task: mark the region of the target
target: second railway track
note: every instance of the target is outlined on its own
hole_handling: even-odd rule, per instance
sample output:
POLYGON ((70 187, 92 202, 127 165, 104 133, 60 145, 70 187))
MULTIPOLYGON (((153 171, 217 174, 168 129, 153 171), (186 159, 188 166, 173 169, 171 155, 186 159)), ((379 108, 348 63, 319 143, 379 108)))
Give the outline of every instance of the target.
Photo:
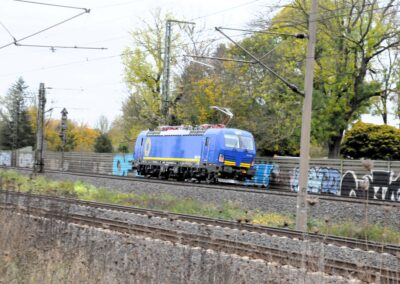
POLYGON ((400 258, 400 246, 348 238, 339 237, 319 234, 306 233, 288 229, 262 226, 250 224, 243 222, 237 222, 182 214, 175 214, 167 212, 133 207, 110 204, 66 198, 17 192, 0 190, 1 197, 1 202, 5 204, 13 204, 15 198, 24 197, 26 202, 35 199, 45 201, 45 200, 73 205, 88 207, 98 209, 117 211, 148 216, 150 218, 155 217, 168 219, 172 221, 183 221, 207 225, 258 233, 281 237, 291 238, 298 240, 305 240, 313 242, 320 242, 329 245, 334 245, 340 247, 347 247, 351 249, 357 249, 367 251, 374 251, 380 253, 385 253, 393 255, 400 258))
POLYGON ((249 243, 235 242, 229 240, 217 238, 205 235, 193 234, 185 232, 149 226, 133 225, 123 221, 106 219, 95 216, 84 216, 72 213, 67 215, 63 214, 58 211, 35 208, 26 208, 9 204, 2 207, 3 210, 16 210, 16 214, 23 214, 40 218, 44 218, 81 225, 108 230, 125 234, 130 234, 139 235, 194 247, 198 247, 247 257, 254 259, 261 259, 267 262, 274 262, 284 265, 290 265, 316 272, 321 271, 334 275, 338 275, 358 279, 367 282, 392 283, 398 283, 399 277, 399 272, 389 269, 368 265, 361 265, 357 263, 348 262, 331 259, 325 259, 322 267, 317 256, 312 257, 303 255, 299 253, 282 249, 272 248, 249 243))

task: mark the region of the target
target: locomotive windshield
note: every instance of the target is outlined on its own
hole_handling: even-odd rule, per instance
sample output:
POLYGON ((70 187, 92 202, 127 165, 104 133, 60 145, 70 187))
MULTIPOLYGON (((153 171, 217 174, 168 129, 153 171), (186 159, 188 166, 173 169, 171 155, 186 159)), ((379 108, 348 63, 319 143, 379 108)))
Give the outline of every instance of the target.
POLYGON ((241 149, 247 150, 251 151, 254 150, 254 146, 253 139, 250 137, 238 135, 230 134, 226 134, 224 135, 225 147, 241 149))

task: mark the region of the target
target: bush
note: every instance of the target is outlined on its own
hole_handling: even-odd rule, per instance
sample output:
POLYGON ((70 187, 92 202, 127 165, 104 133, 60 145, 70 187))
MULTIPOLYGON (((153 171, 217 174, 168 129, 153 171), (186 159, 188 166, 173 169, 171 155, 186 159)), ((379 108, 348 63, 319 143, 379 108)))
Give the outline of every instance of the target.
POLYGON ((366 158, 378 160, 400 160, 400 130, 394 127, 386 125, 378 125, 367 123, 357 122, 350 131, 345 134, 341 149, 341 154, 345 157, 357 159, 362 158, 366 158))
POLYGON ((96 138, 94 148, 94 152, 99 153, 111 153, 113 150, 112 143, 108 135, 106 134, 101 134, 96 138))

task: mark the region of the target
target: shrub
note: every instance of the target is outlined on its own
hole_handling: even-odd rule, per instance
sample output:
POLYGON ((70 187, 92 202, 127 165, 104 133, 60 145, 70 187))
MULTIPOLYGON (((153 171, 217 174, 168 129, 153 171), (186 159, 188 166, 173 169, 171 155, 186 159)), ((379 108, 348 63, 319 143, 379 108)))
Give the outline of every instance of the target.
POLYGON ((353 128, 346 133, 341 148, 341 154, 345 157, 357 159, 364 158, 386 160, 400 160, 400 130, 394 127, 386 125, 378 125, 367 123, 357 122, 353 127, 353 128))

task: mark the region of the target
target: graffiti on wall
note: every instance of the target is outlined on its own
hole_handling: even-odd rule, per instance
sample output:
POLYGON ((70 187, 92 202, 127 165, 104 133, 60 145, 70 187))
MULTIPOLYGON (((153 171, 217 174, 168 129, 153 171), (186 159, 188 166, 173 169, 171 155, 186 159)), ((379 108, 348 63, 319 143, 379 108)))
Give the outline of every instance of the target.
POLYGON ((11 152, 0 152, 0 166, 11 166, 11 152))
MULTIPOLYGON (((308 174, 308 192, 313 193, 322 193, 338 195, 340 194, 340 188, 341 176, 340 171, 334 168, 322 167, 310 167, 308 174)), ((297 192, 299 187, 299 168, 295 168, 291 173, 290 178, 290 190, 297 192)))
POLYGON ((32 152, 20 152, 18 155, 18 167, 28 168, 32 168, 34 163, 33 154, 32 152))
POLYGON ((383 200, 400 201, 400 173, 395 179, 393 171, 380 170, 373 170, 370 175, 365 175, 359 180, 356 175, 353 171, 348 171, 343 175, 341 183, 341 195, 346 196, 362 198, 366 198, 378 200, 383 200))
POLYGON ((255 164, 254 167, 256 171, 256 172, 253 178, 245 181, 245 185, 252 185, 264 187, 267 187, 271 185, 279 182, 279 176, 280 172, 279 165, 275 164, 255 164))
POLYGON ((113 157, 112 174, 118 176, 127 176, 128 172, 132 171, 132 168, 133 154, 118 154, 113 157))
MULTIPOLYGON (((362 176, 360 180, 354 171, 348 171, 342 176, 339 170, 334 168, 318 167, 310 167, 308 175, 308 192, 313 193, 319 193, 332 194, 349 197, 366 198, 380 200, 400 201, 400 173, 395 179, 393 171, 377 170, 371 171, 371 174, 362 176)), ((299 168, 296 168, 291 171, 290 180, 290 190, 297 192, 299 187, 299 168)))

